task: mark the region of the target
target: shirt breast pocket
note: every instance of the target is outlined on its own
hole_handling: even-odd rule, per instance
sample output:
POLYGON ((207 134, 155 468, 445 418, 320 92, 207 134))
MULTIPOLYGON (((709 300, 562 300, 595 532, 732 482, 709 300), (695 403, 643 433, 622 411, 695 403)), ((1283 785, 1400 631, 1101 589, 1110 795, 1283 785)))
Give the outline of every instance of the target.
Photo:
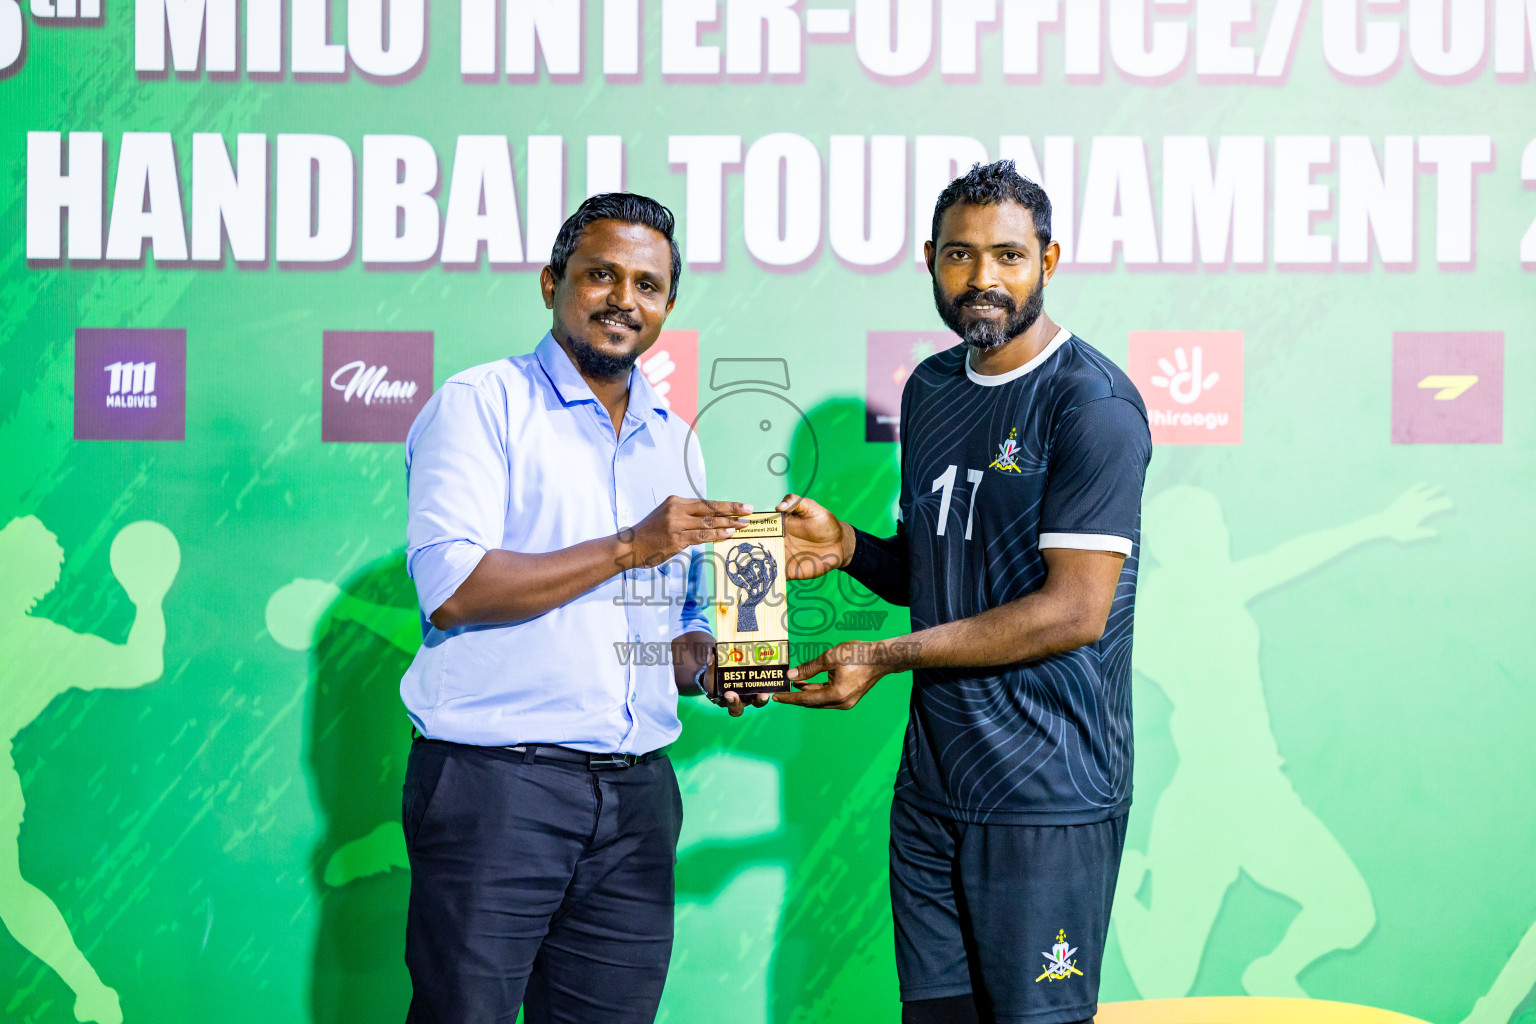
POLYGON ((673 562, 684 555, 674 555, 673 558, 653 566, 637 566, 632 570, 631 577, 638 581, 655 581, 660 585, 671 578, 679 570, 673 562))
MULTIPOLYGON (((653 588, 659 595, 672 571, 667 561, 653 566, 631 562, 627 567, 624 575, 629 583, 630 593, 643 598, 653 588)), ((636 523, 648 516, 659 502, 654 496, 654 487, 647 492, 652 495, 651 507, 641 510, 637 509, 638 515, 636 523)), ((635 504, 639 504, 645 500, 641 494, 636 494, 630 500, 635 504)))
POLYGON ((688 556, 686 551, 654 566, 638 566, 625 573, 628 577, 624 595, 628 604, 664 610, 675 601, 682 601, 686 576, 686 564, 681 561, 688 556))

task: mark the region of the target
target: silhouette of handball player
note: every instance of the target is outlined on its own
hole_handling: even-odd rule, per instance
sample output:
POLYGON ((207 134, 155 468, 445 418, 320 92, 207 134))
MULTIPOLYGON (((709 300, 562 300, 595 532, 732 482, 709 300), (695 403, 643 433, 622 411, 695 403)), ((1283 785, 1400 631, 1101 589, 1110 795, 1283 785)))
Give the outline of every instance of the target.
POLYGON ((1138 595, 1135 668, 1158 684, 1172 704, 1170 729, 1179 760, 1173 778, 1155 806, 1147 852, 1125 850, 1113 917, 1126 966, 1143 998, 1182 998, 1191 988, 1223 896, 1242 870, 1261 886, 1296 901, 1301 907, 1276 949, 1249 964, 1241 978, 1249 995, 1307 997, 1296 978, 1307 965, 1330 951, 1356 946, 1376 923, 1372 898, 1362 875, 1332 833, 1302 801, 1285 775, 1266 706, 1259 669, 1259 629, 1246 606, 1256 595, 1281 585, 1365 542, 1388 538, 1404 543, 1435 536, 1422 521, 1452 505, 1438 490, 1420 484, 1383 511, 1347 525, 1300 536, 1267 553, 1233 562, 1221 507, 1210 492, 1184 485, 1165 491, 1149 502, 1142 517, 1146 552, 1138 595), (1150 906, 1136 898, 1146 877, 1151 876, 1150 906))
MULTIPOLYGON (((295 651, 309 650, 327 621, 353 621, 407 654, 413 655, 422 642, 421 624, 418 611, 374 603, 346 593, 332 582, 298 577, 271 594, 264 615, 268 631, 279 645, 295 651)), ((381 821, 364 835, 347 842, 329 856, 323 871, 324 884, 335 887, 396 868, 409 869, 400 818, 393 816, 381 821)))
POLYGON ((0 918, 15 939, 54 970, 76 995, 76 1020, 118 1024, 123 1020, 117 993, 103 982, 75 944, 64 919, 49 897, 25 880, 20 873, 18 839, 25 806, 20 781, 12 760, 11 744, 16 734, 43 712, 56 696, 70 689, 134 688, 153 682, 162 675, 165 629, 162 602, 180 566, 180 548, 170 531, 158 523, 142 521, 125 526, 114 539, 109 558, 111 570, 135 606, 136 616, 125 644, 115 644, 97 636, 79 633, 29 612, 57 584, 64 555, 56 537, 34 516, 14 519, 0 531, 0 728, 5 744, 0 767, 0 918))

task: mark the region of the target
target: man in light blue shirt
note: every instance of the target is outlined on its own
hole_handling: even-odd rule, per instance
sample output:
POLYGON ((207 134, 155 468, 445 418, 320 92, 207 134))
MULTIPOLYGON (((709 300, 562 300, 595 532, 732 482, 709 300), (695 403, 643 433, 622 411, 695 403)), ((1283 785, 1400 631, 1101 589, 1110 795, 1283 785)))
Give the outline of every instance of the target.
POLYGON ((408 435, 408 570, 417 585, 425 639, 401 684, 402 697, 418 734, 407 769, 402 818, 413 872, 406 955, 413 982, 411 1024, 510 1022, 523 1004, 527 1022, 649 1023, 654 1018, 671 953, 675 853, 682 812, 675 777, 661 749, 678 736, 677 694, 713 692, 712 639, 704 613, 702 544, 728 539, 750 507, 696 497, 704 467, 687 464, 687 430, 633 364, 655 340, 675 300, 680 264, 670 211, 641 195, 609 194, 588 199, 562 227, 540 284, 554 324, 533 353, 472 368, 450 378, 425 406, 408 435))

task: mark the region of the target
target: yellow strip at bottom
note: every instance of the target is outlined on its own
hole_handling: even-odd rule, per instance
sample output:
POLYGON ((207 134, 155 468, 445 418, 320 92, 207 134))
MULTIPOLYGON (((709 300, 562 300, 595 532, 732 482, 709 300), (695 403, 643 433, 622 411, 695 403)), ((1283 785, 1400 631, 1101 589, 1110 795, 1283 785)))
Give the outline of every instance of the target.
POLYGON ((1337 1002, 1301 999, 1252 997, 1203 997, 1193 998, 1137 1001, 1101 1004, 1095 1019, 1098 1024, 1427 1024, 1417 1018, 1384 1009, 1337 1002))

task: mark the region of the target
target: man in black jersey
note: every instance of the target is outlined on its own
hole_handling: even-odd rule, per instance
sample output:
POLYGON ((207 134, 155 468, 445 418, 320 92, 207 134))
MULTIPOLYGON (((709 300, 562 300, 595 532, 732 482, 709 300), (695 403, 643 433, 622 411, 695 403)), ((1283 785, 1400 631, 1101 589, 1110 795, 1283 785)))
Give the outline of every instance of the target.
POLYGON ((774 699, 807 707, 849 709, 885 674, 913 670, 912 707, 891 810, 891 887, 904 1024, 992 1021, 1055 1024, 1092 1020, 1131 791, 1131 646, 1141 493, 1151 446, 1145 408, 1133 384, 1111 361, 1043 314, 1043 292, 1060 258, 1050 230, 1050 202, 1039 187, 1004 161, 973 168, 941 193, 925 252, 940 318, 966 342, 922 362, 903 393, 900 517, 895 538, 873 538, 801 495, 786 496, 789 577, 805 579, 840 567, 891 603, 910 605, 913 633, 894 642, 844 643, 790 672, 800 690, 774 699))

